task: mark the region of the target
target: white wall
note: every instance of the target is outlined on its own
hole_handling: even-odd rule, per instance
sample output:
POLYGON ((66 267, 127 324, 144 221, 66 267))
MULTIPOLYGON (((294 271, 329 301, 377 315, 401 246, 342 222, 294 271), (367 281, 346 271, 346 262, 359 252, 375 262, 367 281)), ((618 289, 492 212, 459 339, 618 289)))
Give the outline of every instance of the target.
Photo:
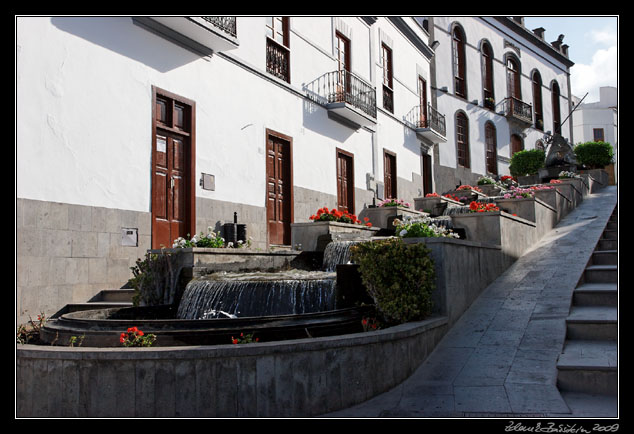
MULTIPOLYGON (((151 106, 153 85, 196 102, 196 196, 265 207, 265 132, 268 128, 293 137, 294 185, 336 195, 335 147, 355 154, 355 187, 366 188, 366 173, 372 172, 372 133, 364 129, 354 130, 329 119, 325 109, 300 96, 305 94, 305 85, 334 68, 332 39, 336 23, 332 17, 291 18, 291 84, 286 88, 236 65, 219 55, 203 58, 134 24, 130 17, 19 17, 16 29, 17 158, 16 195, 21 198, 141 211, 150 211, 151 181, 151 106), (204 191, 197 184, 201 172, 215 175, 216 191, 204 191)), ((379 140, 379 149, 384 146, 397 152, 399 175, 410 180, 412 172, 420 173, 419 144, 399 120, 416 102, 416 70, 413 47, 388 23, 396 46, 397 62, 398 96, 399 111, 393 118, 380 116, 378 131, 390 135, 379 140)), ((226 54, 266 75, 264 17, 238 17, 239 48, 226 54)), ((371 28, 357 18, 345 17, 340 19, 352 33, 353 72, 368 80, 371 75, 370 52, 371 28)))
MULTIPOLYGON (((514 132, 504 117, 482 107, 483 95, 482 85, 481 42, 486 39, 491 45, 494 57, 494 68, 493 75, 496 112, 502 112, 502 102, 507 96, 507 82, 504 55, 508 53, 518 54, 512 48, 503 46, 505 39, 520 49, 519 59, 521 64, 521 92, 523 101, 533 105, 531 73, 535 68, 540 72, 542 79, 542 100, 545 131, 552 130, 552 111, 550 85, 552 80, 556 80, 560 88, 561 122, 569 114, 567 78, 564 64, 530 44, 523 42, 523 38, 508 29, 504 28, 492 18, 464 17, 434 17, 434 38, 440 42, 435 55, 437 88, 447 87, 448 93, 436 91, 439 110, 446 115, 448 142, 440 146, 440 164, 449 167, 456 167, 455 127, 455 115, 458 110, 464 111, 469 117, 469 134, 471 157, 471 171, 485 174, 484 122, 491 120, 496 125, 498 156, 510 158, 510 136, 514 132), (465 34, 466 47, 467 99, 454 96, 451 25, 456 22, 461 24, 465 34), (475 99, 478 104, 471 104, 475 99)), ((533 149, 536 141, 543 138, 543 132, 530 127, 523 131, 525 149, 533 149)), ((508 165, 498 162, 500 174, 508 173, 508 165)), ((562 129, 562 135, 569 138, 569 127, 566 123, 562 129)))

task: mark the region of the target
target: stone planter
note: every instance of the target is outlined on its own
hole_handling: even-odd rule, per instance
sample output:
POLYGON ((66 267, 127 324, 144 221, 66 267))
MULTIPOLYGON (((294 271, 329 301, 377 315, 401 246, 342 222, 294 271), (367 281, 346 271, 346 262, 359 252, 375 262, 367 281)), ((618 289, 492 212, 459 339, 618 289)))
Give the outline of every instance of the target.
POLYGON ((518 182, 521 186, 528 185, 533 185, 541 183, 541 179, 540 175, 536 174, 532 175, 520 176, 517 177, 518 182))
POLYGON ((548 186, 555 187, 550 189, 536 190, 534 192, 535 198, 540 200, 557 211, 557 223, 572 210, 572 202, 563 194, 557 189, 555 183, 548 186))
POLYGON ((464 205, 461 203, 445 197, 420 197, 414 199, 415 209, 424 211, 433 217, 441 216, 449 205, 462 206, 464 205))
POLYGON ((467 199, 467 203, 471 201, 476 201, 481 197, 486 196, 484 193, 478 192, 474 190, 453 190, 446 193, 444 194, 450 194, 455 196, 459 198, 466 197, 467 199))
POLYGON ((401 218, 408 215, 412 217, 420 217, 428 214, 427 213, 415 210, 405 207, 396 206, 390 207, 382 207, 366 208, 361 211, 358 217, 362 222, 364 218, 367 217, 374 228, 387 229, 394 229, 391 223, 394 217, 401 218))
POLYGON ((478 186, 486 196, 497 196, 501 194, 502 194, 503 189, 499 186, 494 184, 485 184, 481 185, 478 185, 478 186))
POLYGON ((577 207, 580 204, 584 197, 585 183, 579 178, 560 178, 561 183, 556 184, 558 188, 562 189, 566 189, 566 185, 568 188, 564 194, 572 201, 573 207, 577 207))
POLYGON ((456 214, 451 217, 455 228, 461 228, 465 230, 467 240, 482 243, 486 245, 500 246, 505 257, 513 261, 520 257, 529 248, 537 241, 536 224, 520 217, 514 216, 503 211, 498 211, 494 212, 472 213, 456 214))
MULTIPOLYGON (((267 269, 278 269, 287 268, 290 264, 300 253, 299 251, 288 250, 270 251, 266 251, 244 248, 207 248, 195 247, 193 248, 185 248, 163 249, 162 251, 169 254, 177 254, 175 257, 176 263, 185 270, 207 269, 210 271, 243 271, 267 269)), ((150 253, 160 253, 162 250, 149 250, 150 253)))
POLYGON ((338 240, 368 239, 379 231, 379 228, 369 227, 363 225, 324 221, 325 222, 317 221, 316 222, 296 223, 291 224, 291 242, 293 247, 298 250, 313 252, 322 252, 330 241, 338 240))
POLYGON ((541 239, 542 236, 553 228, 558 223, 557 216, 558 216, 557 209, 548 205, 539 199, 534 198, 526 198, 502 199, 496 200, 497 207, 510 214, 515 215, 523 219, 527 220, 536 224, 537 240, 541 239))
POLYGON ((500 246, 487 245, 483 243, 442 237, 435 238, 403 238, 404 243, 409 244, 424 243, 431 251, 436 277, 436 288, 432 294, 433 313, 446 316, 450 327, 455 323, 487 286, 506 270, 511 263, 502 256, 500 246))

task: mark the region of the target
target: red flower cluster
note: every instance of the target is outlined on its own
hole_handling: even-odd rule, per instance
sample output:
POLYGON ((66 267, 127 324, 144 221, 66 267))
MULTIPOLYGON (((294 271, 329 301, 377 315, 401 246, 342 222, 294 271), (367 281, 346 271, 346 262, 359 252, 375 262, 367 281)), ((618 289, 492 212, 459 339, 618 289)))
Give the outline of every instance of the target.
POLYGON ((468 190, 472 190, 480 192, 482 192, 482 190, 478 187, 473 186, 469 185, 461 185, 456 189, 459 191, 468 190))
POLYGON ((442 196, 444 197, 458 202, 460 202, 460 200, 457 196, 450 194, 446 194, 442 196))
POLYGON ((557 179, 551 179, 550 182, 552 184, 560 184, 563 182, 557 179))
POLYGON ((124 343, 128 338, 132 338, 132 339, 137 336, 141 337, 142 336, 144 335, 143 331, 139 330, 135 325, 135 327, 129 328, 127 330, 127 334, 126 332, 122 332, 120 336, 120 343, 124 343))
POLYGON ((438 197, 440 196, 436 193, 429 193, 424 196, 426 197, 438 197))
POLYGON ((145 346, 151 346, 154 342, 156 340, 156 336, 152 334, 146 335, 140 330, 136 326, 127 329, 127 332, 122 332, 120 336, 120 343, 127 347, 134 346, 132 347, 145 346))
MULTIPOLYGON (((326 207, 323 207, 318 210, 316 214, 310 216, 310 220, 317 221, 335 221, 345 223, 362 224, 361 220, 359 220, 355 214, 351 214, 346 211, 341 211, 334 208, 330 210, 326 207)), ((371 227, 373 225, 367 221, 370 220, 365 216, 364 221, 365 226, 371 227)))
POLYGON ((503 182, 508 180, 517 181, 511 176, 509 175, 505 175, 500 178, 500 180, 503 182))
POLYGON ((486 203, 486 204, 473 201, 472 201, 469 206, 470 212, 484 212, 499 211, 499 207, 498 207, 493 203, 486 203))

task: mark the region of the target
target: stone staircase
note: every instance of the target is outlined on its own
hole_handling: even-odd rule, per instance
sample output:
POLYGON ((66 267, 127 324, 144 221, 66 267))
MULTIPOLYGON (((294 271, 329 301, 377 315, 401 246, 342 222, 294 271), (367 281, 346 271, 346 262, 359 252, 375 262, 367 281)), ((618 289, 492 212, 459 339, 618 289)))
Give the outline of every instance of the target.
POLYGON ((134 289, 107 289, 102 290, 87 302, 83 303, 71 303, 67 305, 50 317, 52 318, 56 318, 66 313, 86 310, 97 309, 121 307, 129 307, 133 305, 132 300, 134 293, 134 289))
POLYGON ((618 368, 617 359, 618 315, 618 208, 616 206, 578 285, 574 291, 569 315, 566 321, 566 338, 563 351, 559 358, 557 365, 558 374, 557 385, 562 392, 567 392, 617 396, 618 390, 618 368))

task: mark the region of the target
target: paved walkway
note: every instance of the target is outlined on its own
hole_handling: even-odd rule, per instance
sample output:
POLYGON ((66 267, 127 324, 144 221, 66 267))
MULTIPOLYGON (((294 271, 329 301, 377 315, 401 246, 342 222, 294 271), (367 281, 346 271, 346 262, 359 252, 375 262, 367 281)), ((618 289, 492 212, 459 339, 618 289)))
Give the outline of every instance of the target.
POLYGON ((565 337, 565 320, 568 315, 572 294, 617 201, 617 187, 606 187, 598 193, 590 195, 535 246, 520 258, 485 290, 447 334, 428 358, 411 377, 395 388, 355 407, 325 415, 325 417, 396 417, 411 418, 434 417, 616 417, 616 398, 595 397, 575 394, 562 395, 556 387, 557 359, 562 350, 565 337))

